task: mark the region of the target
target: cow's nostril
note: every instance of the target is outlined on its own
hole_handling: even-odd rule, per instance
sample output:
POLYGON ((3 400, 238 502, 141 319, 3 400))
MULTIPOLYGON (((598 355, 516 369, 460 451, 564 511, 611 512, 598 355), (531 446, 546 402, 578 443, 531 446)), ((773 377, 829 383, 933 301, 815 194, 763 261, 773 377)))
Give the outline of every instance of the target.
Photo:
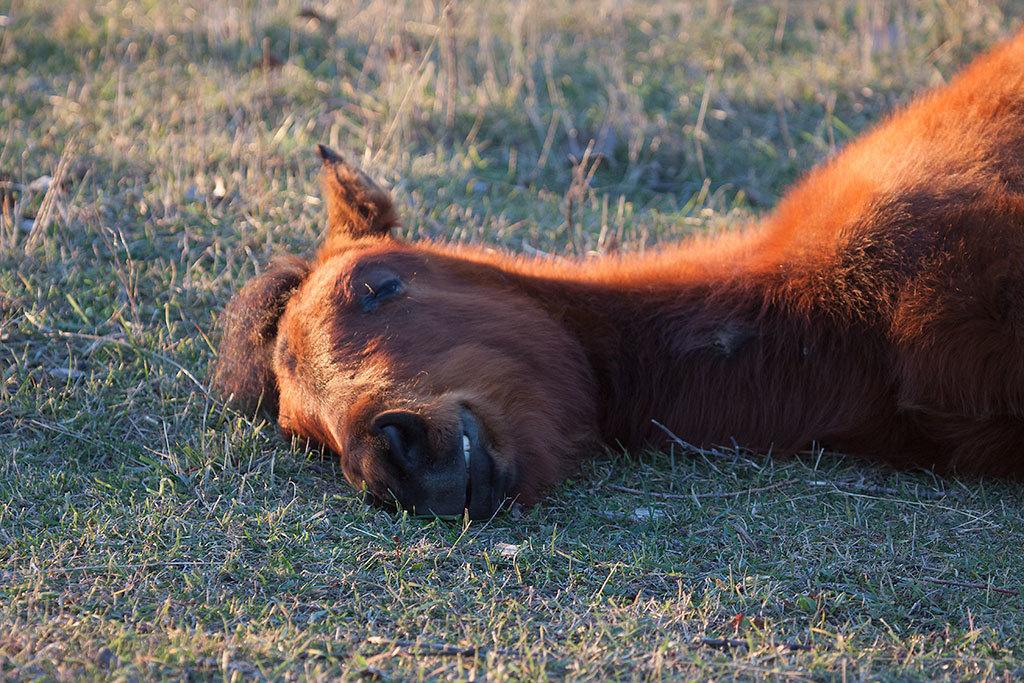
POLYGON ((380 432, 384 436, 393 455, 402 461, 413 464, 413 452, 416 448, 415 444, 414 437, 400 427, 390 424, 381 427, 380 432))
POLYGON ((373 430, 384 437, 393 456, 407 471, 418 467, 427 461, 429 448, 426 424, 418 415, 407 411, 388 411, 377 416, 373 422, 373 430))

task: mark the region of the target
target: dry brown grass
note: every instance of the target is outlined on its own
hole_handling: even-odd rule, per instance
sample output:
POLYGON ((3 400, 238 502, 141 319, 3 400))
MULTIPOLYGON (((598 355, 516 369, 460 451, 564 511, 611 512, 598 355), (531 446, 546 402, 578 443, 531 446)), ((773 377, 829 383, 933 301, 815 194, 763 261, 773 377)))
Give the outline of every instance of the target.
POLYGON ((1024 497, 1016 482, 942 480, 829 457, 776 461, 729 454, 603 455, 540 508, 468 528, 370 512, 340 483, 331 465, 280 440, 272 425, 245 420, 205 394, 215 316, 241 282, 274 255, 312 248, 322 224, 313 145, 321 141, 344 149, 392 187, 404 212, 407 236, 483 241, 503 248, 564 253, 646 249, 696 231, 724 229, 766 209, 793 178, 916 91, 948 76, 972 55, 1022 24, 1016 2, 796 1, 451 3, 327 2, 300 16, 300 3, 0 2, 0 324, 0 677, 5 678, 419 678, 1013 678, 1022 676, 1024 497))

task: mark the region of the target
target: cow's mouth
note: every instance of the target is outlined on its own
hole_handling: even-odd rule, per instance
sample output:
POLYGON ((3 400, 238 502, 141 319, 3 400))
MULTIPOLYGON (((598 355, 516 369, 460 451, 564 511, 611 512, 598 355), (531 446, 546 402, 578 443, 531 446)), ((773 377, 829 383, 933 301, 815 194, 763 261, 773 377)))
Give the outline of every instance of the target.
POLYGON ((373 432, 381 436, 384 449, 379 455, 391 461, 391 468, 397 475, 383 492, 367 491, 366 502, 393 510, 396 505, 418 516, 461 518, 467 512, 470 519, 488 519, 498 511, 504 502, 514 480, 513 473, 498 465, 487 432, 480 419, 464 404, 459 409, 459 428, 452 440, 435 455, 431 456, 427 434, 427 420, 417 414, 402 410, 386 411, 375 418, 373 432))
POLYGON ((491 517, 504 500, 505 492, 496 480, 495 473, 494 459, 486 444, 486 435, 478 420, 464 405, 460 411, 460 418, 462 426, 462 444, 463 456, 466 469, 466 485, 464 507, 471 519, 479 519, 491 517))

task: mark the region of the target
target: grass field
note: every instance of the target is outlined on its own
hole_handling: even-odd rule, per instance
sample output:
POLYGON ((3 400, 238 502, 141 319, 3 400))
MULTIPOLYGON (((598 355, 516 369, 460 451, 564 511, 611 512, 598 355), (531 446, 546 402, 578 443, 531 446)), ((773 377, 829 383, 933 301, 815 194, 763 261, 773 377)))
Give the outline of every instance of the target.
POLYGON ((331 462, 280 439, 273 424, 249 421, 206 394, 218 313, 241 283, 275 255, 314 249, 323 220, 314 143, 331 143, 394 189, 409 236, 484 242, 515 251, 584 255, 612 246, 636 252, 694 232, 723 229, 767 210, 795 177, 921 89, 945 80, 976 53, 1021 27, 1024 7, 1011 0, 702 1, 578 0, 455 3, 374 1, 316 3, 0 0, 0 671, 0 679, 148 678, 614 679, 743 678, 850 679, 1018 679, 1024 676, 1024 488, 1017 482, 939 478, 826 454, 777 459, 733 453, 602 454, 542 505, 483 523, 462 525, 371 511, 346 487, 331 462))

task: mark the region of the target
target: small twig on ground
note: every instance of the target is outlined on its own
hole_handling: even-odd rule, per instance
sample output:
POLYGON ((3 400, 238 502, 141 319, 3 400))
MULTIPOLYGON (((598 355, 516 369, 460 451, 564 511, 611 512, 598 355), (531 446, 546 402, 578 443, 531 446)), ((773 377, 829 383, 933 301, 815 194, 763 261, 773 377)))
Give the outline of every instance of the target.
MULTIPOLYGON (((747 641, 722 638, 701 638, 698 643, 710 647, 726 649, 734 647, 739 648, 749 648, 747 641)), ((810 651, 814 649, 811 645, 795 642, 778 643, 775 647, 781 647, 793 651, 810 651)))
MULTIPOLYGON (((811 486, 833 486, 837 488, 843 487, 850 488, 865 493, 869 493, 881 495, 903 495, 905 493, 892 488, 877 485, 861 484, 856 482, 826 481, 815 480, 806 483, 811 486)), ((916 490, 912 493, 920 498, 929 499, 943 499, 950 496, 949 492, 941 491, 928 491, 916 490)))
MULTIPOLYGON (((888 487, 850 482, 835 482, 816 480, 805 482, 811 486, 833 486, 837 488, 844 487, 853 489, 863 493, 879 495, 903 495, 903 492, 888 487)), ((672 442, 689 451, 706 457, 721 456, 720 452, 701 448, 681 439, 662 423, 652 419, 651 422, 665 432, 672 442)), ((950 492, 940 491, 930 491, 917 489, 914 493, 918 498, 932 500, 944 499, 952 496, 950 492)), ((809 454, 814 455, 818 454, 821 450, 801 451, 783 451, 775 450, 776 453, 791 455, 809 454)), ((716 497, 729 494, 701 494, 696 497, 716 497)), ((692 497, 690 496, 679 496, 671 494, 661 494, 657 497, 692 497)))
POLYGON ((785 110, 785 103, 781 95, 775 99, 775 107, 778 118, 780 131, 782 135, 784 144, 787 151, 788 158, 794 159, 797 153, 791 136, 789 130, 787 118, 785 110))
POLYGON ((82 571, 123 570, 148 569, 162 567, 181 567, 212 566, 219 563, 211 561, 163 561, 157 562, 122 565, 99 565, 64 567, 47 568, 34 571, 21 573, 21 578, 30 578, 41 576, 72 573, 82 571))
POLYGON ((672 432, 668 427, 656 420, 652 419, 652 423, 666 433, 670 441, 680 446, 685 450, 707 458, 712 467, 715 467, 710 462, 712 458, 721 458, 726 457, 730 458, 734 461, 740 461, 759 469, 763 469, 750 459, 746 458, 739 454, 739 448, 734 448, 735 452, 727 454, 720 451, 701 448, 683 440, 672 432))
POLYGON ((150 350, 133 343, 108 336, 104 336, 82 333, 78 333, 52 329, 38 324, 37 329, 46 336, 65 338, 73 338, 93 341, 100 344, 110 344, 130 349, 142 355, 148 356, 172 366, 177 369, 195 385, 204 396, 212 401, 220 402, 217 398, 211 395, 203 384, 188 370, 183 366, 169 357, 150 350))
POLYGON ((710 638, 701 638, 698 642, 703 645, 711 647, 727 649, 733 647, 748 647, 748 643, 746 641, 721 638, 722 639, 710 638))
POLYGON ((607 488, 614 490, 633 494, 651 496, 649 497, 664 499, 690 499, 697 498, 701 499, 712 498, 733 497, 762 492, 778 488, 795 483, 797 480, 789 479, 762 487, 752 488, 737 491, 717 493, 705 493, 675 494, 669 493, 649 492, 638 489, 611 484, 607 485, 607 488))
POLYGON ((40 241, 49 224, 57 195, 60 191, 63 182, 75 147, 77 137, 73 136, 66 145, 59 160, 56 168, 44 195, 32 225, 25 247, 26 253, 30 252, 40 241))
POLYGON ((420 642, 412 640, 392 639, 379 636, 370 636, 365 640, 372 644, 393 646, 399 648, 406 648, 414 650, 418 654, 423 654, 443 656, 464 656, 471 657, 493 652, 505 655, 514 655, 518 653, 509 650, 474 646, 460 646, 443 643, 420 642))
POLYGON ((656 426, 666 433, 672 442, 687 450, 706 456, 715 455, 715 452, 700 448, 688 442, 684 441, 672 432, 668 427, 656 420, 652 419, 651 422, 656 426))
POLYGON ((415 90, 435 48, 442 33, 442 27, 438 26, 428 46, 424 51, 420 62, 413 73, 408 86, 377 149, 373 158, 374 162, 383 153, 395 132, 400 121, 410 103, 410 97, 415 90))
POLYGON ((939 585, 957 587, 980 590, 988 590, 1014 596, 1020 596, 1020 590, 998 587, 982 583, 969 583, 926 577, 915 578, 909 577, 902 577, 909 581, 920 580, 939 585))
POLYGON ((123 457, 130 457, 126 452, 113 445, 106 443, 102 443, 90 438, 83 434, 75 432, 57 425, 48 424, 38 420, 29 418, 26 422, 46 430, 54 432, 83 442, 98 448, 105 448, 109 449, 123 457))

